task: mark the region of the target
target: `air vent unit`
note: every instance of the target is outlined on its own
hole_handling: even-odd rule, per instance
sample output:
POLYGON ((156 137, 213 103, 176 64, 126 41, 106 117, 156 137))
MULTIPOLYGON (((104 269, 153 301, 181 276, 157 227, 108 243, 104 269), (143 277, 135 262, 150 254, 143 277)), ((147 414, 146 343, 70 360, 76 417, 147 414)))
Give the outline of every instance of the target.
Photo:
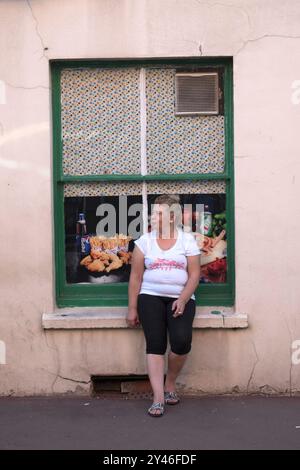
POLYGON ((175 78, 175 93, 176 97, 175 102, 175 114, 180 116, 185 115, 215 115, 219 114, 219 86, 218 73, 213 72, 211 73, 176 73, 175 78))

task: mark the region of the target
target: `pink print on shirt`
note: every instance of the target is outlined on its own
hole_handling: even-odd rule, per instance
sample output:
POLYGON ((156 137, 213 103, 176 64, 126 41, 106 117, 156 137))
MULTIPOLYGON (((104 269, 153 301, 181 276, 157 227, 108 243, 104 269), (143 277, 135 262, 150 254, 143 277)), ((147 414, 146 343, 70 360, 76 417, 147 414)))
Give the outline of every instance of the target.
POLYGON ((166 270, 177 269, 181 269, 186 270, 186 268, 184 262, 178 262, 174 260, 170 260, 158 258, 156 258, 155 262, 151 263, 148 267, 148 269, 159 269, 166 270))

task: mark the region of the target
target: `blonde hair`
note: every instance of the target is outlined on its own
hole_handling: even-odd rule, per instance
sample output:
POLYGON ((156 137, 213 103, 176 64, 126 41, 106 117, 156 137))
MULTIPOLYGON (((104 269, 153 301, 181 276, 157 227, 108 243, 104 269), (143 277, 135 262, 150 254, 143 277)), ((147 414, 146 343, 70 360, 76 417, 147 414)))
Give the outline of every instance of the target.
POLYGON ((180 204, 180 196, 175 194, 163 194, 156 197, 154 203, 157 204, 166 204, 170 207, 174 204, 180 204))
POLYGON ((176 194, 164 194, 157 196, 154 201, 154 205, 167 205, 168 207, 173 209, 174 213, 174 221, 176 226, 181 225, 182 223, 182 210, 180 202, 180 196, 176 194))

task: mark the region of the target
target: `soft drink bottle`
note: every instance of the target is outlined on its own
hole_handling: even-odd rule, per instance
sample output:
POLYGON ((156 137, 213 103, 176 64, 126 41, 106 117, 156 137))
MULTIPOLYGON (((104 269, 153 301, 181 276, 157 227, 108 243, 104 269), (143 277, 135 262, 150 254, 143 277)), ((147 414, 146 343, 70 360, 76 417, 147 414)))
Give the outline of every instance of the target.
POLYGON ((84 213, 80 213, 79 215, 79 219, 76 224, 76 246, 79 251, 82 251, 82 246, 81 248, 82 243, 82 239, 87 233, 85 217, 84 213))

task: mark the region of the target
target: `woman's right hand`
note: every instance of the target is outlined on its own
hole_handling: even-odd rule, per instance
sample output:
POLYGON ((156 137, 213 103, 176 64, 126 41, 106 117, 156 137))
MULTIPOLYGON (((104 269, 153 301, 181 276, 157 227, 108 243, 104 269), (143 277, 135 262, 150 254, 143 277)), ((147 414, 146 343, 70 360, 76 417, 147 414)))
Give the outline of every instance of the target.
POLYGON ((128 312, 126 317, 126 321, 129 327, 136 327, 140 325, 137 308, 133 307, 129 307, 128 312))

